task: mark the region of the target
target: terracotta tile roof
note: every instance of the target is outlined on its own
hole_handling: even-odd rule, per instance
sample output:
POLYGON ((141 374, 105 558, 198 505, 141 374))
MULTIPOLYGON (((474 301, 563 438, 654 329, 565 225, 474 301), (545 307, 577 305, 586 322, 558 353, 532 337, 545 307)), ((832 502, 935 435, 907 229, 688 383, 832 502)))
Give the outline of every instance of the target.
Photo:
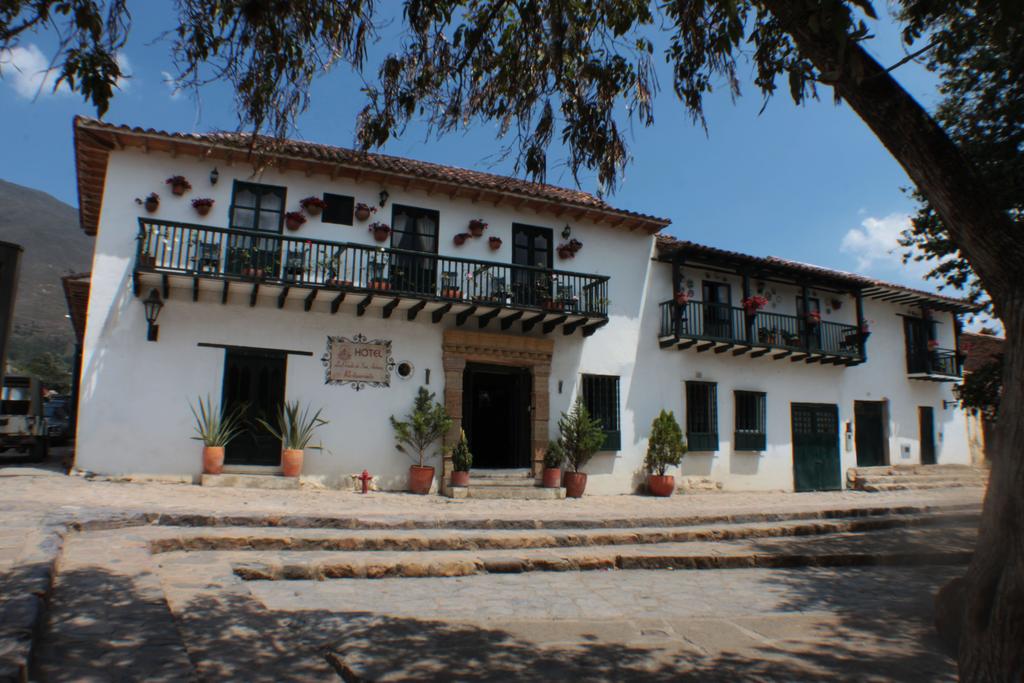
POLYGON ((82 343, 85 331, 88 300, 91 278, 89 273, 65 275, 61 279, 72 326, 78 343, 82 343))
POLYGON ((1003 347, 1005 343, 1005 338, 984 334, 964 332, 960 335, 959 346, 966 356, 963 366, 964 372, 972 372, 990 363, 1004 353, 1003 347))
MULTIPOLYGON (((80 206, 102 194, 102 187, 96 187, 95 174, 105 169, 106 155, 102 153, 116 147, 139 145, 149 149, 170 149, 186 152, 186 148, 194 148, 202 154, 219 157, 245 158, 251 156, 270 165, 287 165, 359 178, 378 179, 448 194, 499 202, 519 198, 536 210, 550 212, 579 220, 585 218, 652 234, 671 223, 666 219, 613 207, 597 196, 585 192, 488 173, 394 156, 296 140, 279 140, 270 137, 228 132, 200 133, 175 133, 152 129, 111 124, 84 117, 75 117, 74 124, 80 206)), ((95 234, 97 215, 91 207, 82 210, 82 227, 88 234, 95 234)))
POLYGON ((979 311, 981 307, 964 299, 950 297, 879 280, 856 274, 772 256, 759 257, 682 240, 665 235, 657 235, 658 259, 668 262, 676 252, 682 252, 688 259, 702 259, 706 262, 721 262, 741 267, 746 266, 757 272, 771 273, 793 279, 811 278, 822 286, 831 286, 843 289, 858 289, 867 298, 879 299, 901 304, 925 304, 934 309, 962 313, 979 311))

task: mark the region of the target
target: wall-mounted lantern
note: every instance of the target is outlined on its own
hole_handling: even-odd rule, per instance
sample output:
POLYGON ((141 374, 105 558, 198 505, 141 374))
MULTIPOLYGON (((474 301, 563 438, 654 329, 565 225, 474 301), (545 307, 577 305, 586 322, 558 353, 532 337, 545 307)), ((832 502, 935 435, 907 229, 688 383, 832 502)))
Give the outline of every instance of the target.
POLYGON ((380 207, 384 207, 390 195, 386 189, 382 189, 379 194, 379 203, 380 207))
POLYGON ((564 239, 569 239, 571 235, 571 227, 567 223, 563 229, 560 236, 564 239))
POLYGON ((217 185, 219 178, 219 170, 215 167, 210 173, 209 177, 211 185, 217 185))
POLYGON ((145 313, 145 317, 148 325, 147 336, 148 341, 156 342, 158 338, 158 331, 159 327, 155 323, 164 304, 158 292, 154 287, 143 302, 145 313))
POLYGON ((942 400, 942 406, 944 410, 947 409, 959 407, 960 403, 958 400, 942 400))

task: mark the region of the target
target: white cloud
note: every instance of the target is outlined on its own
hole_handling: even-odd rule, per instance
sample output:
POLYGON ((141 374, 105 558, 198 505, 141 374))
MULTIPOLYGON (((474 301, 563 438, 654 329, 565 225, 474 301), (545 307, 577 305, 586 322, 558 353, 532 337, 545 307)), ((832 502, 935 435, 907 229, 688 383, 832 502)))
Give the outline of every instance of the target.
POLYGON ((120 69, 122 76, 117 79, 116 86, 123 91, 127 90, 130 86, 130 82, 128 79, 133 76, 131 64, 126 54, 119 52, 115 55, 115 59, 120 69))
POLYGON ((182 88, 178 80, 173 77, 173 75, 166 71, 161 71, 161 74, 163 81, 169 92, 169 96, 171 100, 176 100, 180 98, 182 94, 182 88))
POLYGON ((904 248, 899 245, 898 240, 901 233, 910 227, 910 218, 908 214, 894 213, 881 218, 867 216, 861 223, 861 227, 850 229, 842 239, 840 246, 842 252, 854 256, 857 260, 857 271, 911 270, 916 272, 904 274, 911 276, 922 275, 929 269, 925 264, 910 262, 903 265, 902 258, 904 248))
MULTIPOLYGON (((54 87, 59 76, 58 72, 50 68, 50 59, 34 44, 30 43, 26 46, 18 46, 8 49, 0 50, 0 79, 8 83, 20 97, 27 99, 54 94, 54 87)), ((55 89, 57 94, 65 94, 71 91, 64 82, 55 89)))

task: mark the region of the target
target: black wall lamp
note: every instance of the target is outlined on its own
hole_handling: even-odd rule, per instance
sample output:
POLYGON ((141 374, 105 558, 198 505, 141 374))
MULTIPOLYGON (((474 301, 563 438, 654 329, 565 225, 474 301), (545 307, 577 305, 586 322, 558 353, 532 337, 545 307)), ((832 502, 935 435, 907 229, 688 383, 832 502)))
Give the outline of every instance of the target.
POLYGON ((379 194, 379 206, 384 207, 390 195, 386 189, 382 189, 379 194))
POLYGON ((215 167, 210 173, 209 178, 211 185, 217 185, 219 178, 219 170, 215 167))
POLYGON ((943 400, 942 403, 943 410, 951 408, 959 407, 960 403, 958 400, 943 400))
POLYGON ((155 324, 161 310, 164 304, 158 292, 154 287, 143 302, 145 313, 145 317, 148 325, 147 336, 148 341, 156 342, 158 338, 158 332, 159 326, 155 324))
POLYGON ((571 235, 571 229, 569 225, 570 224, 566 224, 562 230, 561 235, 563 239, 568 239, 571 235))

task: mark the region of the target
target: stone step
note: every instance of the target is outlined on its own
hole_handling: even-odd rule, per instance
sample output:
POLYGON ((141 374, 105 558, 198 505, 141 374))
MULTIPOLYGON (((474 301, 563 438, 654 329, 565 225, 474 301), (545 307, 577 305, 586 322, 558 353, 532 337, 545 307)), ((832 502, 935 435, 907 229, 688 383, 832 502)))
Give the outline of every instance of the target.
POLYGON ((531 484, 514 486, 507 485, 497 486, 477 486, 471 479, 470 484, 466 489, 466 497, 474 499, 506 499, 529 500, 552 500, 565 498, 565 488, 545 488, 531 484))
POLYGON ((530 468, 514 468, 492 469, 485 469, 475 468, 470 470, 470 475, 471 479, 475 478, 498 479, 510 478, 513 479, 524 479, 528 478, 532 479, 530 468))
POLYGON ((938 475, 942 474, 955 475, 970 473, 977 473, 987 477, 988 468, 961 464, 925 465, 916 464, 912 465, 889 465, 866 467, 854 467, 847 470, 857 476, 898 475, 918 474, 923 475, 938 475))
POLYGON ((433 529, 325 531, 317 529, 237 528, 190 530, 170 529, 155 532, 158 537, 150 541, 150 552, 213 551, 371 551, 505 550, 511 549, 639 545, 801 536, 943 526, 978 525, 978 513, 953 513, 948 514, 906 515, 815 521, 767 522, 744 524, 714 524, 685 527, 644 527, 632 529, 531 530, 433 529))
POLYGON ((256 581, 438 577, 453 577, 487 573, 514 573, 538 571, 572 571, 628 569, 716 569, 766 567, 965 564, 969 562, 977 532, 975 527, 956 527, 936 531, 903 529, 868 533, 846 533, 814 538, 771 538, 739 541, 648 544, 615 547, 611 546, 506 550, 395 552, 380 551, 341 553, 316 551, 306 552, 281 551, 268 553, 236 552, 218 553, 219 558, 230 563, 235 574, 244 580, 256 581))
POLYGON ((226 487, 273 490, 292 489, 300 489, 300 477, 289 477, 269 475, 225 473, 220 475, 203 474, 201 478, 201 485, 212 487, 226 487))
POLYGON ((954 486, 959 485, 982 486, 986 483, 985 479, 977 477, 956 477, 934 476, 899 476, 881 477, 859 477, 855 482, 856 486, 876 484, 918 484, 927 485, 931 484, 940 485, 946 484, 954 486))
POLYGON ((526 487, 537 485, 537 480, 533 478, 517 477, 480 477, 474 476, 471 472, 469 483, 470 487, 487 486, 526 487))
POLYGON ((950 482, 928 483, 926 482, 904 483, 880 482, 878 483, 867 483, 859 485, 857 488, 865 492, 881 492, 958 488, 972 488, 985 486, 984 484, 968 482, 950 482))

